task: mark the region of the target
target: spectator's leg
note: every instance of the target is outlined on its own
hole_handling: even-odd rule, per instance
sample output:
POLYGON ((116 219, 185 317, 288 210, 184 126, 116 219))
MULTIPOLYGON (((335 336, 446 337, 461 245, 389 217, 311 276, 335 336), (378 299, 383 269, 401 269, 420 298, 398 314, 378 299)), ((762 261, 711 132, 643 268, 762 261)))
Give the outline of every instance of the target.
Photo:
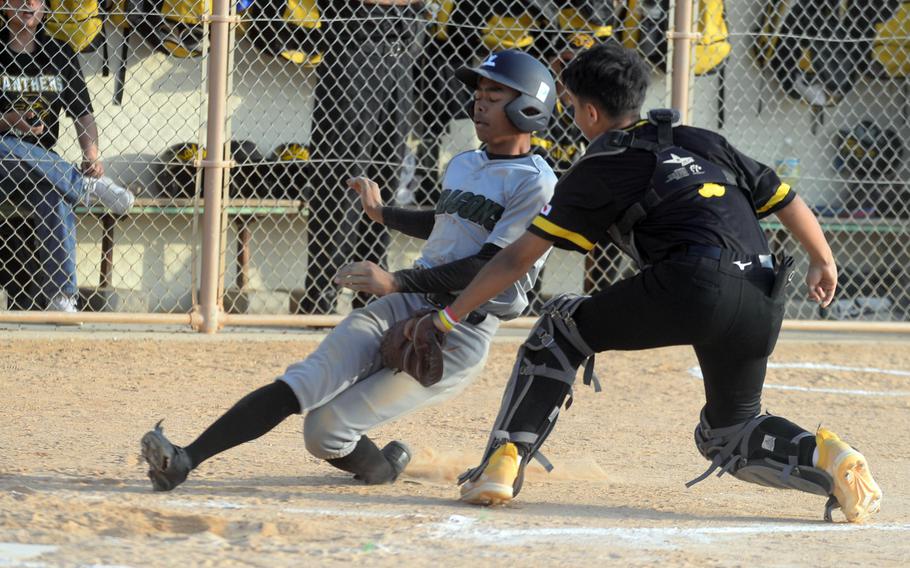
POLYGON ((83 175, 75 166, 54 152, 11 136, 4 136, 0 141, 0 154, 4 159, 19 160, 26 164, 31 171, 38 174, 52 186, 66 202, 73 206, 82 203, 86 192, 86 188, 83 175))
POLYGON ((42 283, 43 292, 48 302, 60 295, 74 299, 78 292, 76 273, 75 240, 75 229, 76 221, 72 206, 80 201, 84 190, 81 183, 82 177, 77 169, 54 153, 12 137, 3 137, 0 141, 0 153, 3 159, 0 168, 0 178, 29 205, 38 243, 38 257, 46 277, 42 283))
POLYGON ((58 193, 49 189, 44 183, 25 190, 26 200, 33 211, 40 261, 47 275, 44 291, 45 296, 49 302, 59 295, 74 299, 78 292, 76 273, 76 242, 75 235, 76 219, 71 205, 58 193))

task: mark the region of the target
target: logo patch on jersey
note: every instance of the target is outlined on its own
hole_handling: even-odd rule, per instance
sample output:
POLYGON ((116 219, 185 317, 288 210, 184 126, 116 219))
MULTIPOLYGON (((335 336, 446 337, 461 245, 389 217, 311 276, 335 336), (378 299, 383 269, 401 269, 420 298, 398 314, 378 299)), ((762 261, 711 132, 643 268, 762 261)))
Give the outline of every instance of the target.
POLYGON ((477 195, 463 190, 453 190, 447 189, 442 192, 435 208, 435 214, 456 214, 460 217, 484 227, 487 231, 492 231, 504 212, 504 206, 481 195, 477 195))
POLYGON ((666 160, 662 163, 669 164, 677 164, 684 167, 687 166, 695 161, 694 158, 682 156, 682 157, 672 153, 670 154, 671 158, 668 160, 666 160))
POLYGON ((495 67, 495 62, 498 56, 497 54, 491 54, 485 61, 481 63, 480 67, 495 67))
POLYGON ((674 169, 666 178, 666 183, 668 183, 682 179, 690 175, 689 171, 683 167, 674 169))
POLYGON ((706 198, 717 197, 722 197, 725 193, 725 187, 721 185, 712 183, 704 183, 698 190, 699 195, 706 198))
POLYGON ((748 266, 753 265, 751 261, 747 262, 739 261, 733 261, 733 264, 737 266, 741 271, 744 271, 748 266))
POLYGON ((547 216, 550 212, 552 209, 552 205, 548 204, 541 209, 540 214, 543 216, 547 216))
POLYGON ((693 164, 689 166, 689 171, 694 175, 698 175, 704 173, 704 169, 699 165, 697 164, 693 164))

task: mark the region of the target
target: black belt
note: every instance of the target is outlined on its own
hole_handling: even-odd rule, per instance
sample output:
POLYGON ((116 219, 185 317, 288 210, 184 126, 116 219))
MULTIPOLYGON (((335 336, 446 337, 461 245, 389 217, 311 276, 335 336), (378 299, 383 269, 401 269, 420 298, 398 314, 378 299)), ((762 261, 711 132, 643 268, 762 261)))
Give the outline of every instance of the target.
POLYGON ((754 263, 754 268, 773 268, 773 257, 769 254, 742 254, 715 246, 689 244, 679 246, 669 251, 666 258, 679 258, 688 256, 697 257, 702 257, 720 261, 726 252, 728 259, 736 258, 741 260, 731 260, 732 263, 737 265, 742 270, 754 263))
MULTIPOLYGON (((425 298, 430 304, 439 309, 442 309, 449 305, 455 298, 455 296, 451 294, 439 293, 425 293, 425 298)), ((477 325, 483 322, 487 318, 487 313, 476 310, 469 313, 468 315, 461 319, 461 322, 471 325, 477 325)))

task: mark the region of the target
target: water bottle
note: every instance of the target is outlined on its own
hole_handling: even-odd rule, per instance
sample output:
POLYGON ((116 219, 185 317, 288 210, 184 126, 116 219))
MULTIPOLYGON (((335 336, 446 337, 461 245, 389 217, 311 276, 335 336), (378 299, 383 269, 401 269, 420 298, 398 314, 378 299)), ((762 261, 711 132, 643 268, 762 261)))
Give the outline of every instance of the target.
POLYGON ((775 161, 775 170, 781 181, 791 186, 795 184, 800 175, 800 160, 797 154, 793 140, 790 138, 785 138, 783 146, 781 150, 782 154, 780 158, 775 161))

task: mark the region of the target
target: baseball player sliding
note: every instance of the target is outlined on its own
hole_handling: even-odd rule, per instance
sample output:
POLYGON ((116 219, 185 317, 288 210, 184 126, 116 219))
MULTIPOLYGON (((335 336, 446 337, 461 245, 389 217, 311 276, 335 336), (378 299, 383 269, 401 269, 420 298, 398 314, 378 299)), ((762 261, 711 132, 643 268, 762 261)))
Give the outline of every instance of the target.
POLYGON ((864 456, 825 428, 812 433, 785 418, 761 413, 761 397, 768 359, 780 330, 793 259, 773 256, 757 219, 773 213, 793 234, 808 254, 808 298, 827 306, 834 296, 837 274, 832 252, 813 214, 795 192, 768 167, 735 150, 722 136, 702 129, 674 125, 679 115, 671 110, 651 111, 643 121, 640 113, 651 73, 636 52, 607 42, 577 56, 561 74, 574 108, 575 122, 591 143, 585 154, 560 180, 552 200, 534 220, 526 233, 491 260, 456 300, 432 319, 441 332, 524 275, 552 245, 581 252, 590 251, 597 242, 612 241, 638 262, 641 272, 586 297, 563 295, 551 301, 520 350, 481 464, 462 476, 462 500, 478 504, 509 502, 521 488, 524 468, 551 432, 563 403, 570 398, 577 368, 587 360, 586 383, 590 378, 594 354, 610 350, 634 350, 673 345, 692 345, 703 373, 706 402, 694 431, 695 445, 711 466, 689 486, 716 471, 759 485, 804 491, 828 498, 824 516, 830 521, 833 509, 840 508, 849 522, 861 522, 880 509, 882 495, 864 456))
POLYGON ((278 380, 245 396, 186 447, 173 445, 163 434, 160 424, 141 438, 141 449, 154 490, 169 491, 185 481, 189 473, 214 455, 264 435, 292 414, 305 413, 304 438, 307 451, 368 484, 393 483, 412 457, 406 444, 394 440, 380 450, 365 432, 424 406, 441 402, 459 393, 483 367, 491 340, 501 320, 517 317, 527 306, 527 295, 544 260, 540 258, 500 293, 463 316, 461 324, 446 337, 448 350, 436 349, 437 359, 425 358, 426 346, 413 341, 416 323, 423 338, 434 339, 432 316, 401 325, 416 314, 434 311, 447 304, 496 253, 519 237, 551 196, 557 179, 544 160, 530 152, 530 132, 545 127, 554 108, 556 92, 554 80, 544 65, 522 52, 507 51, 492 55, 476 69, 461 68, 456 75, 474 91, 473 122, 484 149, 460 153, 450 161, 443 178, 441 196, 434 210, 413 210, 383 206, 378 185, 365 177, 347 180, 351 189, 359 193, 365 214, 374 221, 426 241, 414 268, 390 273, 370 261, 343 266, 336 281, 349 289, 371 293, 381 297, 346 317, 305 360, 290 366, 278 380), (425 368, 412 367, 417 360, 430 362, 425 368), (411 357, 415 348, 421 357, 411 357))

